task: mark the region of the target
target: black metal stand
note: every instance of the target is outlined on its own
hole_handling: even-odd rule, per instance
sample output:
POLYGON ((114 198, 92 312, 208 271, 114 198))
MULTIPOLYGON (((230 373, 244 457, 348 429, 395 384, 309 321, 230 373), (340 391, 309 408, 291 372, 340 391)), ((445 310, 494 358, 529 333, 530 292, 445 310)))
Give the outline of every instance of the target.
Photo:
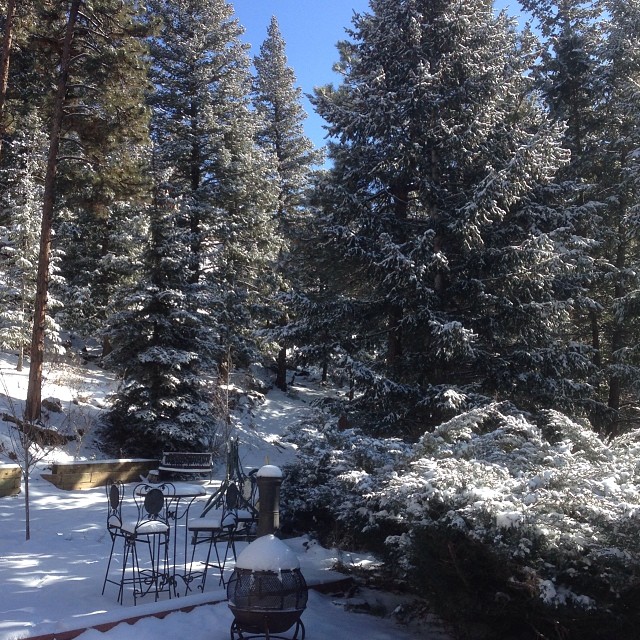
POLYGON ((230 629, 231 640, 235 640, 237 634, 238 640, 252 640, 260 638, 267 640, 304 640, 305 636, 305 627, 301 620, 296 621, 293 636, 288 637, 280 635, 275 635, 270 633, 268 627, 268 620, 265 619, 265 624, 263 630, 257 631, 254 627, 248 630, 241 627, 235 618, 230 629), (253 635, 244 635, 248 633, 253 635), (298 636, 299 632, 302 635, 298 636))
POLYGON ((256 497, 257 488, 254 488, 255 482, 255 473, 258 469, 252 470, 249 474, 245 474, 240 462, 239 451, 239 444, 237 439, 231 439, 227 444, 227 452, 226 471, 225 478, 218 489, 215 491, 207 501, 203 510, 202 515, 215 508, 219 508, 222 501, 230 484, 235 484, 240 492, 241 499, 238 507, 252 512, 257 520, 258 511, 254 504, 256 497), (248 496, 245 487, 250 487, 248 496))
POLYGON ((233 492, 234 500, 232 508, 235 512, 234 526, 222 527, 225 531, 212 540, 213 534, 205 529, 193 531, 191 539, 192 550, 191 557, 191 568, 193 564, 197 546, 201 544, 210 544, 203 570, 194 571, 190 570, 185 577, 187 592, 191 591, 191 582, 201 578, 201 584, 197 587, 200 591, 204 591, 208 568, 217 568, 220 573, 220 584, 225 586, 224 571, 230 550, 235 562, 236 556, 235 541, 250 541, 255 535, 258 510, 255 505, 256 493, 255 473, 257 469, 245 474, 240 461, 238 439, 230 439, 227 446, 226 475, 219 488, 208 498, 200 516, 204 517, 213 510, 224 510, 229 507, 228 498, 233 492), (226 548, 222 559, 219 554, 216 542, 226 542, 226 548), (211 560, 212 546, 215 550, 215 562, 211 560))

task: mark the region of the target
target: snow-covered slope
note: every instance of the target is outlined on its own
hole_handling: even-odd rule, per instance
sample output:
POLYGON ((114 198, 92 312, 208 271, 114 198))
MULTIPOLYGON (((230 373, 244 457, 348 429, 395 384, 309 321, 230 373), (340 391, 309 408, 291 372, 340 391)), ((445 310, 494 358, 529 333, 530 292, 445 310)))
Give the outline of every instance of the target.
MULTIPOLYGON (((101 590, 111 542, 105 528, 106 500, 103 488, 80 491, 61 491, 42 478, 39 473, 53 460, 102 457, 96 438, 95 425, 107 397, 116 383, 95 365, 61 363, 47 371, 43 398, 54 397, 61 401, 63 413, 47 412, 47 423, 67 433, 75 424, 82 425, 84 435, 80 440, 52 451, 31 476, 31 541, 25 541, 23 495, 0 498, 0 584, 4 585, 0 606, 0 640, 14 640, 46 634, 56 634, 142 615, 147 616, 184 606, 221 601, 196 607, 191 613, 175 612, 161 619, 146 617, 132 626, 122 623, 103 633, 92 628, 81 635, 82 640, 155 639, 159 633, 170 638, 188 635, 191 640, 214 640, 228 637, 232 617, 225 602, 226 595, 215 579, 207 581, 206 593, 156 603, 144 601, 134 609, 130 598, 118 606, 116 588, 109 584, 103 597, 101 590)), ((236 409, 232 419, 233 435, 239 438, 241 462, 248 469, 268 463, 282 466, 296 457, 293 446, 282 441, 283 430, 312 418, 311 400, 320 393, 310 381, 289 394, 273 389, 236 409)), ((444 632, 436 623, 420 630, 417 636, 388 619, 353 613, 358 601, 313 593, 303 617, 309 637, 349 640, 358 636, 376 640, 407 640, 413 637, 446 639, 444 632)), ((287 542, 299 557, 303 573, 312 585, 327 579, 338 558, 343 565, 365 566, 376 559, 329 550, 304 537, 287 542)), ((0 409, 19 416, 26 392, 28 371, 17 373, 13 357, 0 357, 0 375, 5 384, 0 409)), ((387 594, 370 594, 367 600, 395 608, 401 602, 387 594)), ((0 442, 11 448, 11 422, 0 422, 0 442)), ((200 481, 210 493, 218 484, 205 479, 200 481)), ((224 471, 221 465, 217 473, 219 479, 224 471)))

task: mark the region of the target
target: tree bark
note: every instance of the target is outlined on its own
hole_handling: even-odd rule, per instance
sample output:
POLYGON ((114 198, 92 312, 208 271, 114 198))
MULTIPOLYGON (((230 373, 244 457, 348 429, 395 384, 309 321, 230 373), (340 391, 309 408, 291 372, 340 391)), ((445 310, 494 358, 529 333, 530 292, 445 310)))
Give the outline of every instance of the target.
MULTIPOLYGON (((609 331, 610 348, 609 363, 613 370, 609 373, 607 406, 609 410, 601 426, 604 433, 609 437, 613 437, 619 434, 620 426, 620 414, 621 402, 624 391, 624 382, 615 371, 615 365, 619 363, 619 353, 624 347, 627 342, 627 332, 624 322, 617 318, 614 312, 609 331)), ((622 300, 627 292, 623 279, 622 274, 626 266, 627 258, 627 250, 626 231, 622 224, 618 225, 618 237, 615 260, 615 265, 618 273, 613 294, 614 301, 622 300)), ((620 208, 619 215, 620 220, 625 220, 626 207, 623 202, 620 208)))
MULTIPOLYGON (((192 135, 190 165, 190 172, 191 192, 193 197, 196 198, 202 179, 202 159, 198 133, 198 106, 195 98, 193 98, 190 107, 190 114, 192 135)), ((190 246, 191 250, 190 264, 191 268, 191 282, 195 284, 199 283, 202 261, 201 218, 198 205, 189 212, 189 219, 191 238, 190 246)))
POLYGON ((2 155, 2 148, 4 137, 6 131, 5 118, 5 106, 8 82, 11 48, 13 36, 13 25, 16 12, 17 0, 8 0, 3 42, 0 60, 0 159, 2 155))
POLYGON ((598 320, 598 315, 595 310, 590 310, 589 315, 591 328, 592 346, 594 353, 593 361, 595 366, 599 368, 602 366, 602 359, 600 335, 600 328, 598 320))
MULTIPOLYGON (((619 412, 621 405, 621 399, 623 391, 623 382, 618 374, 613 373, 610 377, 609 382, 608 408, 614 411, 616 417, 608 426, 608 435, 613 436, 618 435, 619 431, 619 412)), ((611 342, 611 363, 615 365, 618 361, 618 352, 622 350, 626 343, 626 332, 624 322, 620 321, 615 316, 612 323, 611 342)), ((626 263, 626 243, 624 240, 624 229, 620 228, 618 233, 620 238, 617 251, 616 264, 619 273, 624 270, 626 263)), ((618 280, 615 286, 615 300, 620 300, 624 297, 626 290, 621 280, 622 276, 618 275, 618 280)))
MULTIPOLYGON (((394 371, 399 371, 402 364, 403 347, 402 332, 402 323, 404 316, 404 310, 399 304, 391 303, 388 309, 388 334, 386 359, 389 370, 394 371)), ((409 187, 403 184, 391 185, 390 192, 394 200, 393 204, 395 217, 397 222, 397 241, 402 244, 405 240, 405 230, 404 226, 407 219, 408 211, 409 187)))
POLYGON ((275 386, 283 391, 287 391, 287 382, 286 378, 287 366, 286 357, 287 351, 286 347, 281 347, 278 353, 277 360, 277 370, 275 386))
POLYGON ((44 356, 46 305, 49 280, 49 268, 57 167, 65 100, 69 76, 72 44, 79 10, 82 0, 72 0, 68 17, 52 118, 47 166, 45 177, 36 291, 31 347, 31 357, 28 388, 25 409, 25 420, 34 421, 39 420, 41 413, 41 399, 42 371, 44 356))
POLYGON ((397 370, 400 366, 403 353, 402 338, 402 327, 403 313, 401 308, 396 305, 392 305, 388 312, 388 328, 387 351, 386 358, 390 370, 397 370))

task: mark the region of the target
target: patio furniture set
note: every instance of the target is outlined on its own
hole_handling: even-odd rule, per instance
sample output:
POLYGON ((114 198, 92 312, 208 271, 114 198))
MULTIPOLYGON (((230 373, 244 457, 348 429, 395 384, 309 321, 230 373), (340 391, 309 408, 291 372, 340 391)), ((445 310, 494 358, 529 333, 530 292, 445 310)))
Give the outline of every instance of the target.
POLYGON ((132 490, 133 508, 130 500, 125 498, 125 485, 119 481, 108 481, 106 488, 108 502, 107 527, 112 543, 102 589, 104 595, 107 583, 118 586, 118 603, 123 603, 125 589, 132 589, 134 604, 146 594, 153 594, 156 601, 163 592, 172 597, 188 594, 194 586, 200 591, 204 590, 209 570, 214 569, 219 572, 219 584, 225 585, 224 572, 227 561, 232 557, 236 560, 236 542, 240 540, 251 541, 257 532, 258 510, 255 471, 248 475, 244 474, 239 464, 237 444, 233 443, 228 453, 226 478, 208 498, 199 514, 194 517, 190 513, 195 501, 208 495, 202 484, 184 482, 148 481, 136 485, 132 490), (112 570, 112 562, 117 557, 121 564, 117 572, 112 570))
POLYGON ((156 602, 163 591, 170 597, 181 595, 178 587, 184 587, 184 595, 188 594, 194 581, 203 592, 209 569, 215 567, 219 572, 219 582, 226 590, 229 607, 234 617, 230 630, 231 640, 305 640, 305 627, 300 617, 307 606, 308 588, 295 553, 274 535, 279 528, 279 489, 283 475, 279 468, 268 464, 246 476, 242 473, 235 443, 229 450, 226 478, 218 489, 206 500, 199 516, 191 518, 189 512, 195 500, 206 494, 204 487, 198 484, 163 482, 144 482, 133 488, 137 517, 129 522, 123 518, 124 485, 120 482, 110 482, 107 487, 108 509, 107 527, 113 541, 103 585, 103 595, 108 582, 118 586, 118 600, 122 605, 125 587, 131 586, 134 602, 148 594, 153 594, 156 602), (110 567, 119 541, 122 545, 122 566, 116 577, 110 575, 110 567), (231 555, 234 561, 233 573, 225 583, 225 566, 231 555), (250 543, 240 554, 236 554, 236 542, 242 539, 250 543), (206 547, 206 558, 196 563, 196 554, 201 546, 206 547), (180 562, 178 541, 181 528, 185 539, 180 562), (292 637, 279 635, 292 629, 292 637), (140 562, 143 551, 146 562, 140 562))

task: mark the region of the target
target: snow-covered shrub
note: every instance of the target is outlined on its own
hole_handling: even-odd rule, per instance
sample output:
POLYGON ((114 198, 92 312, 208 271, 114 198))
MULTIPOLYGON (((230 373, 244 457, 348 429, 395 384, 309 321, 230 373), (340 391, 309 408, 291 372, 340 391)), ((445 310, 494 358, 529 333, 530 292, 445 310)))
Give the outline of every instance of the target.
POLYGON ((289 433, 287 438, 295 442, 298 448, 298 463, 287 468, 286 479, 282 489, 283 520, 296 521, 295 525, 314 529, 326 535, 342 537, 357 538, 370 527, 372 514, 367 506, 370 493, 377 488, 380 478, 392 473, 396 465, 408 455, 410 447, 398 439, 378 439, 365 435, 354 429, 342 430, 332 421, 310 424, 305 428, 297 427, 295 433, 289 433))
POLYGON ((506 402, 472 410, 444 423, 411 447, 396 440, 375 440, 351 430, 341 432, 330 426, 297 435, 306 471, 301 469, 293 509, 320 508, 345 527, 359 528, 355 539, 391 531, 385 540, 397 575, 433 593, 446 584, 471 591, 486 610, 487 601, 503 609, 511 602, 512 614, 554 618, 553 624, 565 623, 570 613, 573 620, 614 613, 638 585, 640 544, 638 533, 640 522, 640 429, 606 444, 588 427, 552 410, 531 418, 506 402))

